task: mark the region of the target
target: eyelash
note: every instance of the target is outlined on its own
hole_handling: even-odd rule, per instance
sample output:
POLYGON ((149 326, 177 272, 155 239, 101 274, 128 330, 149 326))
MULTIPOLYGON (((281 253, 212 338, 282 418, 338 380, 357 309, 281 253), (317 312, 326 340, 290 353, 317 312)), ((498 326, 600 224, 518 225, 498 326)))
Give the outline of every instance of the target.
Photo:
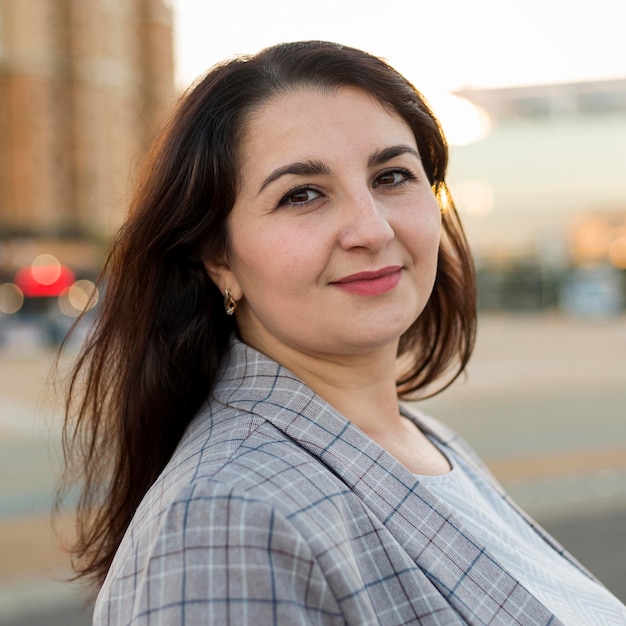
POLYGON ((374 187, 380 186, 375 182, 382 177, 392 174, 399 174, 403 177, 400 181, 393 183, 388 184, 382 186, 394 188, 401 186, 409 182, 417 180, 417 177, 413 173, 406 169, 402 168, 391 168, 380 173, 377 177, 374 182, 374 187))
POLYGON ((279 207, 288 205, 289 206, 298 208, 299 207, 303 207, 316 200, 319 196, 323 195, 321 191, 313 187, 308 185, 295 187, 287 192, 281 199, 278 204, 279 207), (309 192, 307 191, 312 191, 319 195, 314 198, 314 199, 297 202, 290 201, 290 197, 291 197, 298 193, 309 192))
MULTIPOLYGON (((297 186, 287 192, 279 201, 278 206, 304 207, 318 199, 323 193, 314 187, 307 185, 302 186, 297 186), (315 198, 303 201, 290 201, 290 197, 294 196, 295 194, 308 192, 311 191, 318 194, 315 198)), ((374 182, 374 188, 381 186, 389 188, 396 188, 404 185, 411 181, 417 180, 416 176, 408 170, 403 168, 393 168, 379 173, 374 182), (403 179, 397 182, 386 184, 377 182, 381 177, 391 175, 400 174, 403 179)))

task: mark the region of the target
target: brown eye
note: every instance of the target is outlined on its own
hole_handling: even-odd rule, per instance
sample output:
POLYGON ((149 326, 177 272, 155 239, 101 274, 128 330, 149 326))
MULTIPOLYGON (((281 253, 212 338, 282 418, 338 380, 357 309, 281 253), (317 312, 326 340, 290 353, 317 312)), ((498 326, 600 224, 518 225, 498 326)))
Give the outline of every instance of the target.
POLYGON ((320 192, 315 189, 308 187, 303 187, 291 191, 284 196, 279 203, 279 206, 303 206, 315 200, 322 195, 320 192))
POLYGON ((389 170, 381 174, 375 179, 374 186, 392 186, 400 184, 411 178, 407 171, 401 170, 389 170))
POLYGON ((289 202, 296 204, 305 202, 311 199, 310 196, 310 190, 299 190, 292 193, 288 198, 289 202))

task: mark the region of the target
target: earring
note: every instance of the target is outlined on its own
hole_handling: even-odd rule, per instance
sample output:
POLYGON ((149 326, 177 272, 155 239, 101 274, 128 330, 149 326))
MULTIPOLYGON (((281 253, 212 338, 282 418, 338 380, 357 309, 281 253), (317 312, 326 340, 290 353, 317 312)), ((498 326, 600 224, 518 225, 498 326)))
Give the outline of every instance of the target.
POLYGON ((231 316, 235 313, 237 306, 237 301, 235 301, 229 289, 225 289, 224 294, 224 306, 226 314, 231 316))

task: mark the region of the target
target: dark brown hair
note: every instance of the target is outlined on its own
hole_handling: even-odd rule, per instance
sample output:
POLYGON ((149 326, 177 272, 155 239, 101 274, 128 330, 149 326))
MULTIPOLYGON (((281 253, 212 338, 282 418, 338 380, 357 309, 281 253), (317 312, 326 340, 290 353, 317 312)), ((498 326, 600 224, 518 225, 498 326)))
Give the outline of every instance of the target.
POLYGON ((423 313, 401 339, 399 353, 407 367, 397 383, 401 398, 447 384, 463 370, 473 347, 475 324, 475 291, 472 261, 455 209, 446 192, 447 145, 435 117, 416 88, 383 61, 361 51, 331 43, 305 42, 276 45, 254 56, 237 58, 216 66, 183 97, 153 147, 139 180, 128 218, 115 239, 100 281, 105 293, 96 322, 71 375, 67 398, 64 442, 67 481, 80 480, 82 492, 78 506, 79 533, 74 552, 76 573, 102 582, 137 505, 167 463, 188 424, 210 392, 230 334, 236 329, 233 318, 225 315, 221 295, 208 276, 201 260, 222 258, 227 242, 227 219, 238 191, 238 148, 250 113, 275 96, 305 85, 329 91, 347 85, 363 89, 407 122, 414 134, 427 176, 445 210, 435 289, 423 313))

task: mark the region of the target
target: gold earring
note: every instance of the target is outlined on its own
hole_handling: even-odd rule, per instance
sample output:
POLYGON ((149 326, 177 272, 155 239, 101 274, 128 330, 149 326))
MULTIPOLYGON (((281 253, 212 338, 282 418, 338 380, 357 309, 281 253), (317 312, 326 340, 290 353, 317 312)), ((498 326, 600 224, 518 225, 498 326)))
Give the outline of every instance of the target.
POLYGON ((229 289, 225 289, 224 294, 224 306, 226 314, 231 316, 235 313, 237 306, 237 301, 235 301, 229 289))

